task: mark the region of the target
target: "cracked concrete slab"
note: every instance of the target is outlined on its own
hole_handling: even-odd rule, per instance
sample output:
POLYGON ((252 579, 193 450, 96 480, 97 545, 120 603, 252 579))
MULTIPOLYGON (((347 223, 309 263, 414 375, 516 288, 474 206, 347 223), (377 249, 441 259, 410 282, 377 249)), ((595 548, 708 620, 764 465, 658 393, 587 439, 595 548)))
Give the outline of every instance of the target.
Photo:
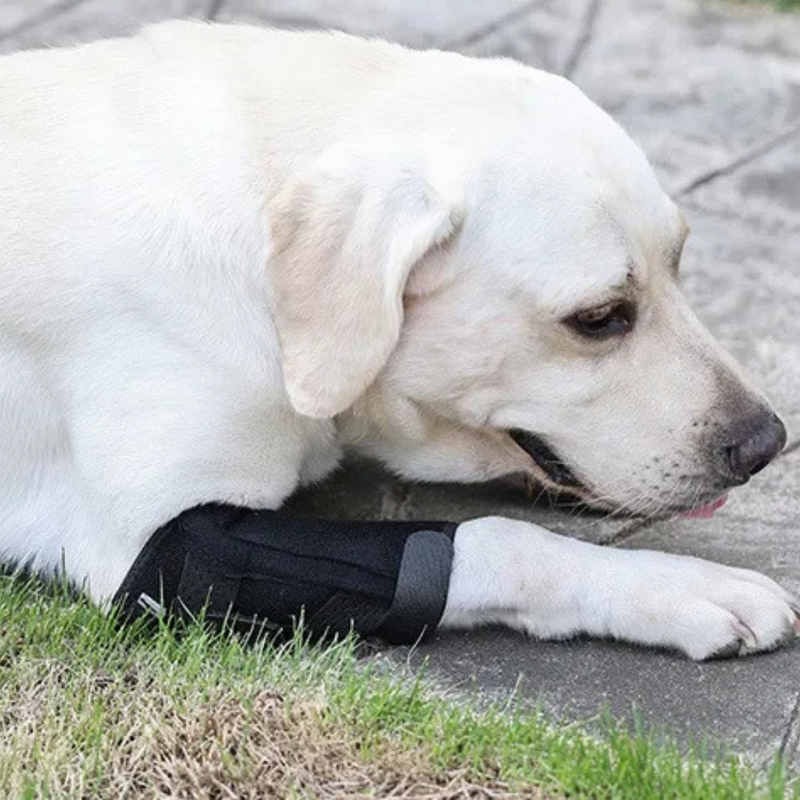
POLYGON ((800 64, 795 53, 800 36, 800 20, 790 15, 778 16, 758 7, 687 0, 603 0, 591 40, 573 79, 624 124, 659 167, 671 190, 704 167, 721 163, 800 118, 800 64))
MULTIPOLYGON (((800 315, 797 310, 800 296, 800 237, 772 231, 757 218, 751 220, 746 209, 754 207, 744 201, 736 208, 717 213, 688 206, 687 215, 692 230, 684 252, 682 280, 687 297, 700 318, 731 353, 742 363, 758 385, 764 388, 777 409, 786 420, 791 442, 800 437, 800 315)), ((720 188, 718 197, 729 198, 720 188)))
POLYGON ((800 693, 798 693, 794 707, 790 716, 790 720, 785 731, 780 745, 779 750, 786 762, 793 770, 797 769, 800 762, 800 693))
POLYGON ((800 255, 800 190, 800 123, 790 137, 756 159, 716 178, 712 181, 693 190, 686 198, 688 204, 732 218, 746 218, 751 228, 755 228, 762 233, 784 241, 784 247, 791 249, 796 244, 795 256, 800 255))
POLYGON ((226 0, 217 16, 219 21, 245 21, 291 28, 334 28, 361 35, 386 37, 405 44, 420 47, 432 47, 466 36, 490 22, 525 5, 525 0, 494 0, 490 3, 473 0, 437 0, 411 0, 385 3, 380 0, 349 0, 333 3, 314 0, 226 0))
POLYGON ((510 57, 535 67, 561 73, 571 54, 580 33, 581 22, 586 15, 591 0, 566 3, 553 0, 537 3, 518 19, 495 29, 478 39, 461 45, 458 49, 466 54, 482 57, 510 57))
POLYGON ((32 4, 20 2, 0 3, 0 36, 27 27, 33 27, 39 24, 51 14, 58 13, 59 9, 69 6, 81 0, 41 0, 32 4))
POLYGON ((757 142, 745 150, 740 152, 721 163, 704 168, 681 185, 675 189, 675 196, 680 197, 689 196, 700 188, 704 187, 720 178, 733 174, 749 166, 794 140, 800 132, 800 122, 795 122, 786 127, 757 142))
POLYGON ((61 12, 45 17, 40 24, 4 38, 0 38, 0 53, 12 52, 16 50, 49 47, 85 42, 100 38, 132 34, 145 25, 173 18, 202 18, 207 10, 208 0, 126 0, 120 3, 103 0, 85 0, 61 12))

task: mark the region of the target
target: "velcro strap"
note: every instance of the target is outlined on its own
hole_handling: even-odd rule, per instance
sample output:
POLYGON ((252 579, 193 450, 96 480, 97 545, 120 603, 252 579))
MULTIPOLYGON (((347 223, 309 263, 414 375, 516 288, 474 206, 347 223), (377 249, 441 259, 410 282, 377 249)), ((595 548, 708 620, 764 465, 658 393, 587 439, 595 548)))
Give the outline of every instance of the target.
POLYGON ((453 555, 453 542, 449 532, 439 532, 424 530, 411 534, 406 541, 394 599, 379 632, 382 637, 392 643, 410 643, 431 636, 443 614, 447 598, 453 555))

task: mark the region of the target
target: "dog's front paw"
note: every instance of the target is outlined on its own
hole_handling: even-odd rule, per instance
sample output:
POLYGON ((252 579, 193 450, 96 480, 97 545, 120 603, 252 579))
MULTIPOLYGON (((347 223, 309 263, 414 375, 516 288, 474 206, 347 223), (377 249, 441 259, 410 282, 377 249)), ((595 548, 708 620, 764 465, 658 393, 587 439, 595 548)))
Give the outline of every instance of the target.
POLYGON ((633 563, 626 579, 617 584, 609 628, 613 636, 647 644, 677 648, 696 660, 738 655, 770 650, 800 633, 800 602, 771 579, 756 572, 721 565, 699 559, 646 551, 628 553, 633 563))
POLYGON ((501 623, 523 630, 537 638, 558 639, 583 634, 621 639, 629 642, 677 649, 698 660, 770 650, 800 632, 800 602, 767 576, 748 570, 725 566, 696 558, 643 550, 621 550, 558 536, 530 523, 487 517, 460 524, 454 543, 455 555, 446 608, 440 624, 445 627, 472 627, 479 624, 501 623))

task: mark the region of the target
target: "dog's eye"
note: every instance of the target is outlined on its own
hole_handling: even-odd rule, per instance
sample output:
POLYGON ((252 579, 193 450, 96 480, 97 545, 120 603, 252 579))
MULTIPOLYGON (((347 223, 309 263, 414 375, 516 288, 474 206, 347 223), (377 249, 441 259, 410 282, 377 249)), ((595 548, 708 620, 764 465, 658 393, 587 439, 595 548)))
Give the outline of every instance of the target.
POLYGON ((567 318, 565 322, 568 326, 581 335, 593 339, 606 339, 621 335, 629 331, 633 326, 635 319, 635 308, 632 303, 615 301, 579 312, 567 318))

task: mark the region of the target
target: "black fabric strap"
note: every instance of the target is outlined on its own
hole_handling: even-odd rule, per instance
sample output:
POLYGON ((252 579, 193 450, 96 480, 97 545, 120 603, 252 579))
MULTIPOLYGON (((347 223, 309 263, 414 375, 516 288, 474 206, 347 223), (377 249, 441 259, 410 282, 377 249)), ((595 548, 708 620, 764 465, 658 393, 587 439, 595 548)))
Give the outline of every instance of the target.
POLYGON ((389 521, 351 522, 294 518, 275 512, 212 504, 187 511, 154 533, 131 568, 116 596, 126 618, 148 613, 162 616, 203 614, 208 621, 227 620, 238 626, 263 626, 285 630, 295 627, 302 616, 305 629, 315 635, 342 635, 352 629, 364 636, 377 635, 393 642, 412 642, 433 632, 445 607, 453 553, 454 523, 389 521))
POLYGON ((425 530, 412 533, 406 541, 393 602, 380 628, 382 636, 390 641, 400 643, 411 642, 422 636, 432 633, 442 617, 447 597, 453 553, 453 543, 451 538, 439 532, 425 530))

